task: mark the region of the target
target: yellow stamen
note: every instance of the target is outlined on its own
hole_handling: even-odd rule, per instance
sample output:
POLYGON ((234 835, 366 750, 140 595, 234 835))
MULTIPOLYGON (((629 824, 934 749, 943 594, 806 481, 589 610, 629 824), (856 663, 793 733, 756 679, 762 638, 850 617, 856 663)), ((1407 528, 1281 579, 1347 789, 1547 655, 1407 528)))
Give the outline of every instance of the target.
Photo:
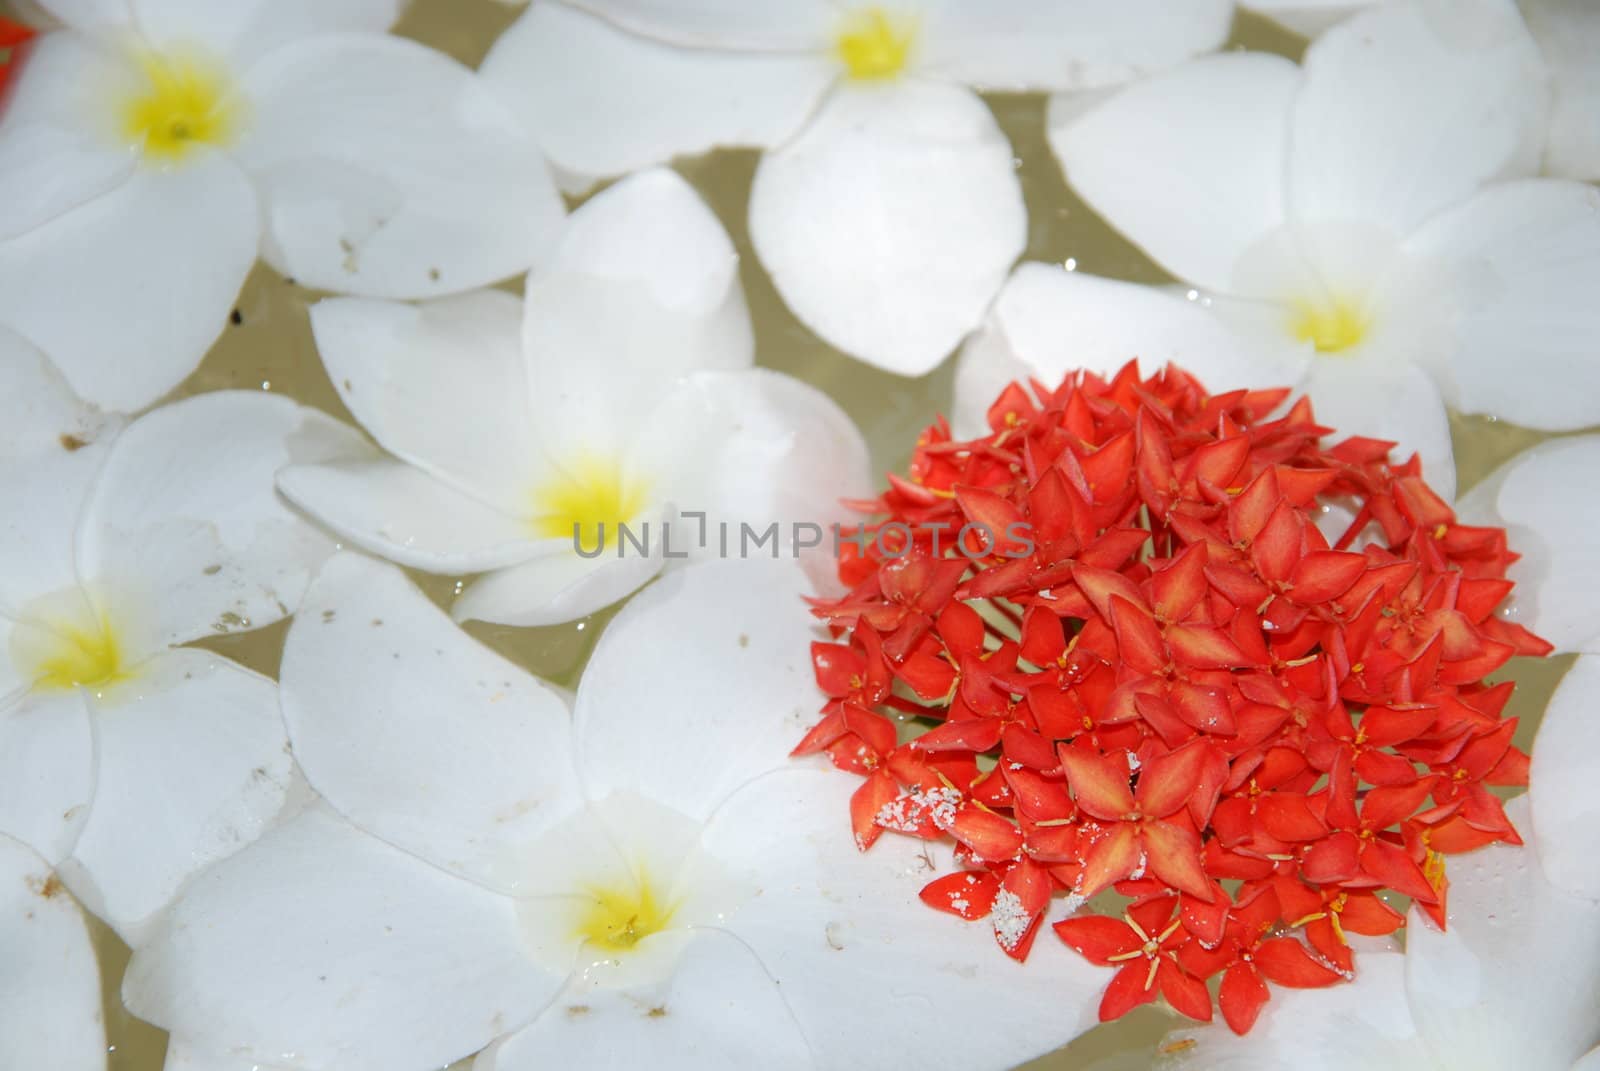
POLYGON ((618 525, 635 519, 647 504, 647 488, 639 481, 628 477, 615 460, 583 456, 556 474, 534 493, 533 526, 537 535, 547 538, 575 539, 584 550, 616 545, 618 525))
POLYGON ((130 678, 131 672, 125 661, 122 642, 110 618, 84 608, 83 612, 53 613, 22 621, 11 635, 11 654, 14 663, 37 689, 61 691, 79 687, 105 688, 130 678))
POLYGON ((913 19, 890 14, 880 7, 872 6, 849 15, 841 27, 835 42, 836 54, 851 78, 857 80, 884 80, 896 77, 906 68, 916 36, 916 25, 913 19))
POLYGON ((631 951, 641 940, 664 930, 670 923, 676 907, 661 901, 649 876, 641 873, 636 882, 605 888, 595 888, 588 891, 594 902, 583 914, 577 926, 577 933, 588 942, 612 953, 631 951))
POLYGON ((1302 302, 1297 304, 1291 322, 1291 330, 1297 338, 1312 342, 1319 353, 1334 353, 1346 350, 1360 343, 1364 337, 1368 324, 1365 312, 1358 305, 1342 299, 1334 299, 1330 302, 1302 302))
POLYGON ((243 105, 224 72, 214 63, 189 55, 142 52, 135 57, 141 75, 136 92, 121 103, 122 130, 130 140, 142 141, 147 156, 168 161, 181 160, 199 145, 224 146, 231 142, 241 127, 243 105))

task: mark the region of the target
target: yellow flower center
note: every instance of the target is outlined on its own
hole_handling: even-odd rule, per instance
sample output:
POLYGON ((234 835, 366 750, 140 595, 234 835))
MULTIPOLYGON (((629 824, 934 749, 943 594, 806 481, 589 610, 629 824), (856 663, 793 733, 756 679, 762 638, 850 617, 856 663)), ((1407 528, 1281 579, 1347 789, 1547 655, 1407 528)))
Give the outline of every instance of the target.
POLYGON ((890 14, 880 7, 872 6, 847 15, 835 40, 836 55, 852 79, 865 81, 890 79, 899 75, 906 67, 916 36, 915 20, 890 14))
POLYGON ((618 525, 632 520, 646 507, 648 489, 641 481, 630 479, 615 460, 584 456, 558 472, 534 493, 533 525, 537 534, 546 538, 574 539, 585 551, 616 544, 618 525))
POLYGON ((124 100, 121 112, 123 133, 131 140, 142 141, 146 156, 168 161, 180 161, 199 145, 224 146, 231 142, 241 126, 243 105, 226 74, 217 65, 191 55, 142 53, 135 58, 140 72, 136 93, 124 100))
POLYGON ((675 910, 674 905, 663 903, 648 875, 641 872, 636 882, 605 888, 595 888, 588 891, 593 903, 581 914, 577 927, 577 934, 590 944, 613 953, 629 952, 642 940, 664 930, 670 923, 675 910))
POLYGON ((1312 342, 1319 353, 1341 352, 1360 343, 1369 325, 1364 310, 1354 303, 1343 299, 1319 302, 1304 302, 1297 304, 1291 322, 1291 330, 1298 339, 1312 342))
POLYGON ((18 666, 37 688, 49 690, 68 690, 78 687, 103 688, 128 679, 131 675, 124 661, 121 641, 108 617, 80 619, 28 621, 19 625, 12 634, 12 655, 18 666))

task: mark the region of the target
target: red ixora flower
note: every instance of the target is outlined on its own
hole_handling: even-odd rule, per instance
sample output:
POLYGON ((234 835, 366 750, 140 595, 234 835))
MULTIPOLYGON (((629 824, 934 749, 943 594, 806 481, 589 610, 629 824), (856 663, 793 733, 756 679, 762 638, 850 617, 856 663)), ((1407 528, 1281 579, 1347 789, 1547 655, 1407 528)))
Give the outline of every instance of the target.
POLYGON ((0 17, 0 91, 4 90, 17 64, 18 54, 21 47, 34 37, 35 31, 28 26, 0 17))
POLYGON ((892 476, 838 566, 848 594, 814 604, 836 641, 813 645, 814 672, 829 701, 795 753, 826 752, 837 766, 864 776, 849 815, 862 851, 885 833, 955 841, 958 869, 925 886, 922 901, 968 920, 988 919, 1005 954, 1026 958, 1053 899, 1077 913, 1053 926, 1058 938, 1096 963, 1118 966, 1099 1009, 1106 1020, 1159 996, 1191 1018, 1211 1018, 1207 979, 1219 974, 1222 1016, 1236 1032, 1248 1030, 1273 986, 1335 985, 1356 970, 1345 933, 1390 934, 1405 921, 1378 893, 1405 894, 1443 925, 1447 887, 1444 855, 1518 837, 1488 785, 1524 785, 1528 759, 1510 743, 1516 720, 1500 716, 1512 686, 1483 680, 1514 655, 1546 655, 1550 645, 1493 613, 1510 589, 1505 531, 1463 525, 1421 478, 1419 460, 1391 461, 1389 443, 1358 437, 1336 441, 1286 389, 1212 394, 1176 367, 1143 379, 1132 362, 1110 380, 1078 372, 1057 387, 1011 385, 988 411, 991 435, 955 443, 942 419, 922 434, 906 477, 892 476), (1127 899, 1120 918, 1083 911, 1085 901, 1109 888, 1127 899))

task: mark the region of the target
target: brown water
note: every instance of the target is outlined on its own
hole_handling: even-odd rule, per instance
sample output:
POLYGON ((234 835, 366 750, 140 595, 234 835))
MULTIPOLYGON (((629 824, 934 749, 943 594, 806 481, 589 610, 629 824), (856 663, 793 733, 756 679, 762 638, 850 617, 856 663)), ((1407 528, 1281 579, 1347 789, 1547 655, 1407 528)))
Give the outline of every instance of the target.
MULTIPOLYGON (((918 379, 903 379, 853 361, 815 337, 788 312, 752 253, 745 224, 746 203, 758 154, 731 150, 679 161, 678 168, 704 196, 728 229, 743 259, 743 281, 755 326, 759 363, 805 379, 829 393, 864 430, 879 472, 903 465, 918 431, 951 401, 952 363, 918 379)), ((317 357, 306 309, 319 297, 259 265, 238 299, 241 323, 231 325, 176 397, 230 387, 278 392, 349 420, 317 357)), ((1074 257, 1080 271, 1142 282, 1165 282, 1171 278, 1103 222, 1066 187, 1045 143, 1043 97, 991 96, 990 104, 1014 146, 1030 219, 1026 258, 1058 262, 1074 257)), ((1150 1067, 1161 1035, 1175 1023, 1170 1013, 1148 1006, 1028 1066, 1031 1071, 1133 1071, 1150 1067)), ((467 630, 534 674, 571 687, 610 611, 567 625, 533 630, 469 623, 467 630)), ((415 0, 398 30, 473 65, 518 11, 490 0, 415 0)), ((160 1071, 165 1035, 123 1013, 116 992, 129 953, 107 929, 95 924, 105 981, 111 1071, 160 1071)), ((1462 490, 1541 436, 1483 418, 1458 418, 1453 423, 1462 490)), ((1510 670, 1522 685, 1511 709, 1524 718, 1516 742, 1527 748, 1550 691, 1569 663, 1566 659, 1544 664, 1521 661, 1510 670)), ((205 640, 202 645, 275 677, 287 625, 205 640)), ((1258 18, 1241 15, 1229 47, 1263 49, 1298 59, 1304 42, 1258 18)), ((457 587, 453 579, 416 575, 426 591, 443 603, 457 587)), ((0 0, 0 15, 12 6, 0 0)))

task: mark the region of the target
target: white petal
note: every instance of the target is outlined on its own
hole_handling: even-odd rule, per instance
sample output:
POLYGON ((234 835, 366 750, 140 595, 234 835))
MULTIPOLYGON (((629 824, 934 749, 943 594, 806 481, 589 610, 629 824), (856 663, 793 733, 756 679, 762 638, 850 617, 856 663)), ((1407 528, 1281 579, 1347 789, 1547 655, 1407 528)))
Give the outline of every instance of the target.
POLYGON ((1451 4, 1387 3, 1340 24, 1313 44, 1304 58, 1305 84, 1295 101, 1288 210, 1299 220, 1371 222, 1400 238, 1433 213, 1461 201, 1486 181, 1531 173, 1537 163, 1546 97, 1539 55, 1510 0, 1465 0, 1451 4))
MULTIPOLYGON (((1443 1068, 1468 1066, 1566 1068, 1600 1040, 1600 1028, 1593 1011, 1600 1002, 1600 904, 1568 896, 1546 882, 1532 848, 1494 844, 1449 860, 1449 931, 1440 934, 1413 909, 1407 925, 1406 979, 1409 1003, 1419 1031, 1443 1068)), ((1520 829, 1527 829, 1526 798, 1509 803, 1506 813, 1520 829)))
POLYGON ((1349 16, 1381 0, 1250 0, 1246 2, 1241 1, 1240 6, 1264 15, 1306 37, 1315 37, 1349 16))
POLYGON ((393 454, 482 503, 516 515, 526 510, 531 491, 542 475, 531 422, 520 337, 522 302, 500 291, 481 291, 416 305, 356 298, 324 300, 311 309, 312 328, 328 375, 358 423, 393 454))
POLYGON ((581 803, 571 762, 569 713, 560 696, 466 636, 394 568, 348 553, 332 559, 319 576, 288 635, 281 672, 283 712, 298 760, 313 787, 358 826, 447 870, 509 891, 519 873, 519 850, 581 803))
POLYGON ((255 191, 230 159, 207 153, 170 170, 140 169, 115 189, 23 235, 0 243, 0 322, 7 323, 48 353, 80 397, 108 409, 133 410, 144 407, 175 387, 199 362, 226 322, 227 312, 256 256, 259 230, 255 191))
POLYGON ((1406 244, 1407 252, 1421 260, 1413 286, 1421 292, 1431 288, 1447 305, 1433 345, 1419 349, 1455 394, 1454 404, 1465 412, 1487 412, 1520 425, 1549 430, 1571 430, 1600 423, 1600 363, 1594 360, 1594 339, 1600 336, 1600 307, 1589 298, 1600 286, 1600 192, 1590 185, 1563 181, 1531 180, 1497 185, 1427 222, 1406 244))
POLYGON ((961 0, 930 0, 918 29, 926 41, 918 72, 940 75, 986 89, 1009 91, 1075 90, 1122 82, 1166 68, 1221 45, 1228 35, 1233 12, 1227 0, 1174 3, 1170 0, 1126 0, 1111 5, 1094 0, 999 0, 977 5, 961 0))
POLYGON ((158 47, 201 45, 238 63, 244 63, 288 42, 315 35, 359 31, 382 32, 388 30, 401 13, 404 0, 235 0, 221 4, 212 0, 130 0, 142 36, 158 47))
MULTIPOLYGON (((131 18, 131 11, 127 0, 31 0, 33 6, 63 23, 74 28, 96 32, 101 32, 125 26, 131 18)), ((24 0, 25 6, 30 0, 24 0)))
POLYGON ((1600 1071, 1600 1047, 1591 1050, 1577 1062, 1573 1066, 1571 1071, 1600 1071))
POLYGON ((838 15, 831 0, 573 0, 573 6, 591 11, 643 36, 684 44, 727 49, 773 51, 825 48, 838 15))
POLYGON ((1600 180, 1600 71, 1593 59, 1600 51, 1600 18, 1592 5, 1583 0, 1521 0, 1521 11, 1549 69, 1552 85, 1552 105, 1547 127, 1543 169, 1546 174, 1585 180, 1600 180))
POLYGON ((925 906, 917 893, 933 876, 921 841, 889 835, 864 854, 858 850, 848 830, 848 798, 860 782, 832 770, 792 768, 754 782, 731 798, 708 826, 702 840, 707 854, 756 875, 762 891, 734 914, 723 927, 749 945, 778 984, 812 1047, 817 1067, 1011 1067, 1056 1048, 1095 1025, 1096 1007, 1110 971, 1090 965, 1046 933, 1020 968, 997 948, 990 925, 966 923, 925 906))
POLYGON ((209 1047, 196 1045, 186 1039, 173 1037, 168 1039, 165 1061, 162 1071, 295 1071, 280 1065, 262 1063, 251 1057, 239 1055, 230 1051, 225 1047, 209 1047))
POLYGON ((1565 892, 1600 901, 1600 791, 1600 716, 1600 655, 1582 655, 1570 668, 1548 704, 1533 746, 1528 797, 1533 825, 1532 841, 1549 882, 1565 892))
POLYGON ((524 341, 537 426, 549 452, 564 456, 587 453, 615 460, 648 411, 679 377, 699 370, 745 368, 753 362, 753 337, 732 242, 707 206, 681 178, 666 170, 651 170, 621 181, 575 211, 546 267, 529 275, 525 308, 524 341))
POLYGON ((532 1025, 491 1047, 474 1063, 474 1071, 541 1071, 553 1067, 581 1067, 588 1071, 628 1071, 639 1066, 641 1053, 649 1053, 652 1062, 671 1067, 693 1067, 707 1071, 740 1071, 755 1067, 777 1071, 805 1071, 815 1066, 809 1050, 774 982, 750 951, 731 936, 709 929, 699 932, 675 962, 670 978, 661 985, 635 990, 592 990, 573 985, 532 1025))
MULTIPOLYGON (((649 581, 663 567, 660 538, 652 538, 649 553, 637 553, 607 526, 604 553, 587 560, 568 547, 483 576, 474 581, 456 601, 451 611, 457 621, 477 620, 528 627, 558 624, 584 617, 618 601, 649 581), (619 557, 615 551, 619 545, 624 551, 619 557)), ((630 525, 630 531, 644 532, 644 524, 630 525)), ((585 552, 595 549, 594 545, 585 544, 585 552)))
POLYGON ((97 733, 95 798, 71 859, 60 866, 64 878, 87 907, 135 945, 144 921, 166 904, 193 873, 249 844, 284 805, 291 765, 274 683, 210 653, 186 650, 170 652, 140 666, 136 680, 93 702, 97 733))
POLYGON ((791 560, 715 560, 670 573, 630 602, 605 629, 580 682, 574 713, 581 775, 592 798, 628 789, 701 820, 734 790, 754 776, 783 767, 823 701, 810 674, 809 645, 816 636, 803 596, 810 593, 802 570, 791 560), (705 746, 715 739, 716 763, 705 762, 705 746))
POLYGON ((651 416, 634 445, 633 472, 655 472, 663 496, 681 509, 705 512, 704 532, 691 519, 681 531, 695 535, 694 541, 677 537, 675 548, 708 553, 719 541, 711 526, 725 523, 736 530, 744 522, 761 531, 776 521, 780 529, 777 545, 788 555, 799 525, 810 524, 800 541, 815 541, 825 552, 831 545, 831 525, 849 522, 857 516, 840 504, 840 499, 871 497, 872 488, 867 449, 860 433, 831 398, 806 383, 764 368, 736 372, 700 373, 686 379, 651 416))
POLYGON ((48 359, 25 339, 0 326, 0 459, 78 449, 96 440, 103 432, 116 427, 116 422, 77 397, 48 359))
POLYGON ((531 966, 518 946, 514 902, 445 873, 360 831, 320 805, 269 832, 257 843, 197 877, 135 955, 123 984, 123 998, 132 1012, 195 1043, 260 1059, 352 1071, 429 1071, 472 1053, 537 1010, 557 992, 562 981, 531 966))
POLYGON ((1279 344, 1274 352, 1237 332, 1197 302, 1166 290, 1068 271, 1056 266, 1030 261, 1019 266, 998 296, 982 328, 966 341, 957 367, 954 417, 958 436, 987 434, 986 412, 1004 388, 1021 374, 1054 387, 1070 372, 1082 368, 1107 377, 1135 358, 1147 375, 1171 362, 1196 375, 1211 391, 1296 384, 1302 375, 1307 357, 1295 347, 1279 344))
POLYGON ((58 862, 67 855, 82 828, 94 793, 94 742, 87 701, 76 689, 67 691, 39 691, 20 698, 0 710, 0 833, 19 839, 50 860, 58 862))
POLYGON ((1469 523, 1507 526, 1510 545, 1523 557, 1508 568, 1508 575, 1517 585, 1505 614, 1553 643, 1558 652, 1578 650, 1600 651, 1600 627, 1593 608, 1600 603, 1600 553, 1593 535, 1600 524, 1600 504, 1585 492, 1600 465, 1600 435, 1547 441, 1519 455, 1474 487, 1462 501, 1460 513, 1469 523))
POLYGON ((19 1068, 48 1068, 52 1071, 104 1071, 106 1063, 98 965, 81 912, 37 855, 16 841, 0 835, 0 947, 5 949, 5 970, 0 973, 0 1047, 10 1065, 19 1068))
POLYGON ((384 459, 331 464, 290 466, 279 473, 278 486, 289 499, 344 538, 362 548, 405 565, 437 574, 454 575, 515 565, 547 551, 547 542, 535 539, 528 520, 495 509, 406 464, 384 459))
POLYGON ((1052 108, 1048 138, 1069 182, 1090 206, 1173 274, 1213 289, 1229 290, 1237 262, 1251 245, 1279 226, 1285 218, 1283 184, 1289 132, 1288 115, 1302 76, 1294 64, 1280 57, 1250 52, 1207 58, 1136 84, 1087 111, 1052 108))
POLYGON ((267 236, 263 254, 275 268, 314 288, 385 298, 415 298, 464 291, 519 273, 531 264, 563 215, 559 198, 535 145, 491 91, 455 61, 412 42, 393 37, 349 34, 306 39, 275 50, 253 66, 242 82, 254 105, 250 126, 236 152, 261 189, 267 236))
POLYGON ((759 54, 685 49, 620 30, 601 19, 557 3, 535 3, 494 43, 479 73, 527 123, 547 155, 564 169, 596 177, 620 174, 722 146, 765 147, 783 142, 802 125, 837 72, 824 58, 808 55, 759 54))
POLYGON ((95 479, 111 449, 105 440, 75 451, 56 450, 47 454, 0 458, 0 501, 6 504, 0 512, 0 614, 16 616, 35 598, 76 586, 79 580, 74 554, 79 522, 95 479))
POLYGON ((1354 434, 1398 443, 1392 454, 1400 461, 1419 453, 1428 485, 1448 501, 1455 496, 1455 468, 1448 416, 1436 385, 1422 369, 1405 361, 1402 349, 1383 344, 1381 339, 1351 351, 1320 355, 1313 360, 1302 389, 1310 396, 1318 423, 1334 429, 1333 442, 1354 434))
POLYGON ((35 43, 11 79, 0 124, 0 239, 23 234, 105 193, 125 179, 135 167, 136 149, 102 127, 103 91, 118 78, 119 59, 94 43, 72 33, 49 33, 35 43))
POLYGON ((1026 214, 1008 143, 984 103, 965 88, 911 80, 878 87, 840 86, 798 138, 764 156, 753 180, 749 211, 750 237, 780 294, 801 321, 833 345, 872 364, 902 375, 922 374, 938 364, 977 322, 1026 242, 1026 214))
POLYGON ((277 395, 228 390, 201 395, 157 410, 131 425, 114 445, 78 532, 78 558, 85 581, 156 609, 154 633, 162 645, 183 643, 219 630, 267 625, 292 612, 317 566, 333 551, 333 541, 291 509, 273 490, 273 473, 289 463, 327 461, 366 449, 348 428, 326 415, 277 395))
POLYGON ((1199 1071, 1344 1071, 1415 1071, 1436 1066, 1418 1034, 1405 1001, 1405 957, 1396 953, 1374 952, 1356 955, 1356 977, 1351 983, 1301 990, 1276 987, 1249 1034, 1237 1037, 1223 1023, 1177 1031, 1172 1042, 1191 1039, 1198 1043, 1168 1066, 1199 1071))

